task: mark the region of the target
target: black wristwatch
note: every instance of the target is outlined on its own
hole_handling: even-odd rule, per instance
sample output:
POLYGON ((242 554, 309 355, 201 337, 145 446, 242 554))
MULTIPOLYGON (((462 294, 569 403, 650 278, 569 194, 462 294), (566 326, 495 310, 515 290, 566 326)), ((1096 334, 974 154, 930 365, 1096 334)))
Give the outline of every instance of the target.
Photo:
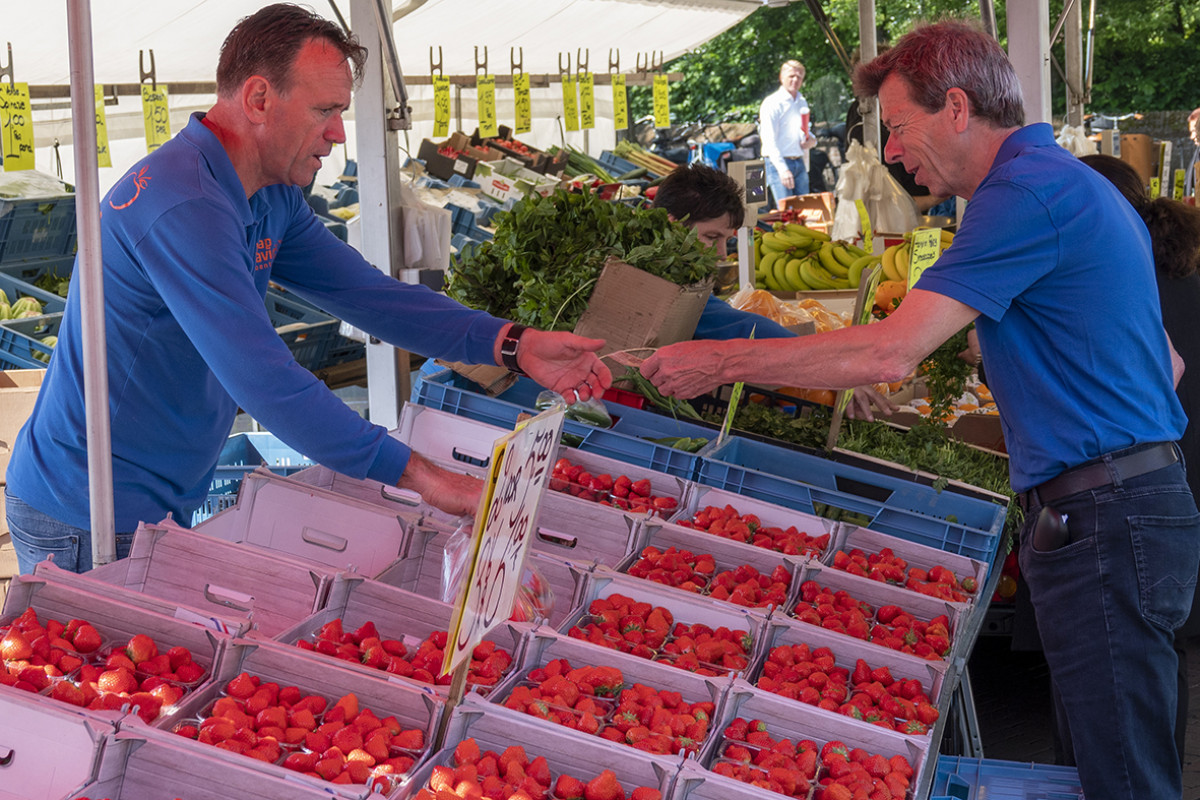
POLYGON ((501 342, 500 351, 502 365, 508 369, 520 375, 527 374, 519 367, 517 356, 520 339, 527 329, 527 326, 513 323, 508 330, 501 342))

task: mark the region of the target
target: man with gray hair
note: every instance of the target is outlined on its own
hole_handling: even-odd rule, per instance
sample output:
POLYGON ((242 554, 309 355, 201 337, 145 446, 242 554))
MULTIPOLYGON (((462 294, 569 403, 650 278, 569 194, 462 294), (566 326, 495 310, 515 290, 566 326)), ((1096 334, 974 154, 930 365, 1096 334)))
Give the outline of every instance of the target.
POLYGON ((1059 146, 1048 123, 1026 124, 1016 72, 995 40, 970 23, 949 21, 919 27, 854 74, 857 95, 879 97, 882 123, 891 131, 884 158, 900 163, 932 192, 969 199, 954 245, 924 272, 894 314, 877 323, 793 339, 765 341, 691 341, 660 348, 641 368, 663 393, 686 398, 734 381, 837 389, 903 378, 948 337, 974 321, 1010 457, 1010 480, 1027 518, 1020 534, 1020 567, 1032 598, 1051 676, 1065 713, 1059 717, 1088 799, 1180 797, 1183 783, 1173 735, 1176 698, 1174 631, 1187 618, 1200 564, 1200 520, 1175 443, 1187 423, 1172 386, 1178 365, 1162 328, 1149 235, 1139 216, 1107 180, 1059 146))

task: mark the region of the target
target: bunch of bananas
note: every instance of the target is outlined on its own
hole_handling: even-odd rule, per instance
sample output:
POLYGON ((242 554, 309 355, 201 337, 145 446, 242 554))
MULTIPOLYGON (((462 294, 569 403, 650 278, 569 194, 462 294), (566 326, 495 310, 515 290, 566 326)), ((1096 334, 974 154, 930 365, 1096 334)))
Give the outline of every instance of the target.
POLYGON ((857 288, 864 271, 869 271, 880 259, 849 243, 832 239, 829 235, 797 223, 776 223, 772 231, 755 230, 755 257, 756 287, 776 291, 802 291, 857 288))
MULTIPOLYGON (((882 254, 881 263, 884 280, 907 282, 908 278, 911 247, 912 231, 904 234, 904 241, 887 247, 882 254)), ((942 229, 940 233, 941 239, 941 249, 946 249, 952 244, 954 235, 950 230, 942 229)))

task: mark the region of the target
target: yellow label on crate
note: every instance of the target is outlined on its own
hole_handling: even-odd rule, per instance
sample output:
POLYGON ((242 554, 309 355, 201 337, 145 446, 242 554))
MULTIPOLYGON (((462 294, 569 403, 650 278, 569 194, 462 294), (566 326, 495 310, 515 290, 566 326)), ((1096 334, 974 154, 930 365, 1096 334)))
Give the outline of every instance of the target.
POLYGON ((941 230, 937 228, 924 228, 913 232, 911 242, 911 250, 909 258, 908 281, 908 287, 911 288, 916 284, 924 270, 937 262, 941 252, 941 230))
POLYGON ((496 114, 495 93, 495 75, 488 74, 477 76, 477 91, 478 119, 480 136, 484 138, 491 138, 498 136, 498 126, 496 114))
POLYGON ((28 83, 17 83, 13 84, 0 82, 0 134, 2 138, 0 149, 3 153, 4 171, 34 170, 34 143, 31 112, 28 87, 28 83))
POLYGON ((654 74, 652 91, 653 97, 653 113, 656 128, 670 127, 669 91, 669 84, 667 74, 654 74))
POLYGON ((148 84, 141 84, 141 90, 145 135, 148 153, 153 151, 170 139, 171 135, 168 102, 168 93, 166 85, 161 85, 156 89, 148 84))
POLYGON ((586 72, 579 77, 578 84, 578 90, 581 125, 582 129, 594 129, 595 123, 594 73, 586 72))
POLYGON ((614 125, 617 131, 629 128, 628 113, 628 101, 626 89, 626 75, 614 73, 611 77, 612 83, 612 98, 614 125))
POLYGON ((855 207, 859 217, 863 243, 862 247, 864 251, 870 254, 874 253, 873 245, 872 224, 868 212, 864 203, 861 199, 855 199, 855 207))
POLYGON ((1175 169, 1173 176, 1172 198, 1178 200, 1182 200, 1184 196, 1184 192, 1186 180, 1186 169, 1175 169))
POLYGON ((571 132, 579 130, 579 117, 577 87, 577 82, 573 76, 564 74, 562 78, 562 89, 564 124, 565 130, 571 132))
POLYGON ((107 133, 105 99, 105 95, 102 85, 97 84, 94 89, 97 149, 98 167, 112 167, 107 133))
POLYGON ((450 81, 449 77, 442 75, 433 77, 434 103, 434 119, 433 138, 440 139, 447 136, 449 131, 451 112, 450 81))
POLYGON ((1161 189, 1161 179, 1157 176, 1150 177, 1149 186, 1149 196, 1153 198, 1159 197, 1161 189))
POLYGON ((514 95, 514 134, 530 133, 531 129, 532 114, 531 109, 530 79, 528 73, 521 72, 513 75, 514 95))

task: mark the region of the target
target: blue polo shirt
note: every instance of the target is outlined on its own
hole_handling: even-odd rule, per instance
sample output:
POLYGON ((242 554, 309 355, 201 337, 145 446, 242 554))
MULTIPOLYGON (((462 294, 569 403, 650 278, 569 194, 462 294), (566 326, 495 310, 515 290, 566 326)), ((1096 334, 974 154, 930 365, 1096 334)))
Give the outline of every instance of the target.
POLYGON ((1014 491, 1025 491, 1085 461, 1134 444, 1178 440, 1187 422, 1174 390, 1167 340, 1162 326, 1149 235, 1141 219, 1110 182, 1056 143, 1050 125, 1038 122, 1010 135, 968 205, 953 244, 920 278, 917 287, 951 297, 981 312, 976 325, 990 388, 997 402, 1010 458, 1010 480, 1014 491))

